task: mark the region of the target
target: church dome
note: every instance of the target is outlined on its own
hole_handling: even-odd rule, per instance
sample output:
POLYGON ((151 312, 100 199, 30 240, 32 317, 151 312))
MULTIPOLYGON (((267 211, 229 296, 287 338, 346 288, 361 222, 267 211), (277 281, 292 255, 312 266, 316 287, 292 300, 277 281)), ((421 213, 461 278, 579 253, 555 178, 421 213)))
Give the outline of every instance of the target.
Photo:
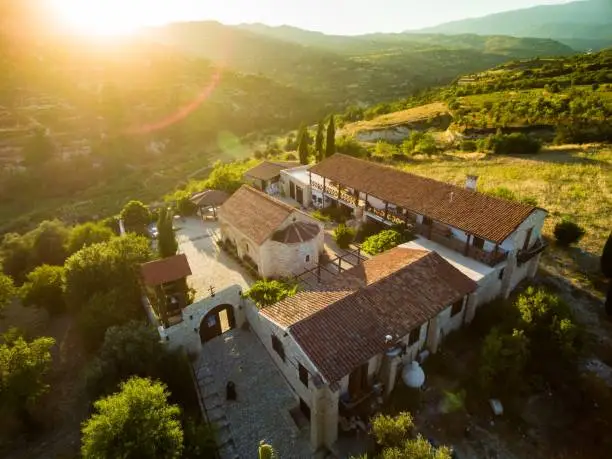
POLYGON ((317 224, 297 221, 297 222, 292 223, 283 229, 275 232, 272 238, 275 241, 288 244, 305 242, 313 239, 320 233, 321 229, 317 224))

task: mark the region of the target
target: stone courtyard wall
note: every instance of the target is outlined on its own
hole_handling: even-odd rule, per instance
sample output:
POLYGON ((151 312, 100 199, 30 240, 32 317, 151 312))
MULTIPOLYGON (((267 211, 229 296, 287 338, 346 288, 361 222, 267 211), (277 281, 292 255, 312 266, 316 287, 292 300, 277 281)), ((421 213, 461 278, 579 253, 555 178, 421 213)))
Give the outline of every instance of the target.
POLYGON ((214 297, 210 296, 202 299, 185 308, 182 312, 183 321, 167 328, 158 327, 158 329, 161 339, 167 342, 168 346, 172 349, 184 348, 189 354, 196 355, 200 353, 202 346, 199 332, 202 321, 208 312, 220 305, 226 304, 233 305, 236 327, 241 327, 244 323, 245 318, 242 305, 243 301, 241 294, 242 290, 241 286, 235 285, 216 293, 214 297))

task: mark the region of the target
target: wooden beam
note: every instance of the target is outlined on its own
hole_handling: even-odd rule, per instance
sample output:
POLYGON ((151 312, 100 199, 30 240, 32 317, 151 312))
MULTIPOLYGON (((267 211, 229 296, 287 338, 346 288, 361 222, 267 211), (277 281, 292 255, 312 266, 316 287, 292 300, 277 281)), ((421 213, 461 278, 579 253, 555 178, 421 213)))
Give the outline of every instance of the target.
POLYGON ((385 201, 385 208, 384 219, 387 220, 388 220, 388 202, 385 201))
MULTIPOLYGON (((323 190, 324 196, 326 192, 326 179, 327 178, 323 177, 323 190)), ((325 196, 323 198, 323 206, 325 203, 325 196)))
POLYGON ((467 256, 469 252, 469 247, 472 236, 471 234, 467 234, 466 245, 465 243, 464 251, 464 255, 467 256))

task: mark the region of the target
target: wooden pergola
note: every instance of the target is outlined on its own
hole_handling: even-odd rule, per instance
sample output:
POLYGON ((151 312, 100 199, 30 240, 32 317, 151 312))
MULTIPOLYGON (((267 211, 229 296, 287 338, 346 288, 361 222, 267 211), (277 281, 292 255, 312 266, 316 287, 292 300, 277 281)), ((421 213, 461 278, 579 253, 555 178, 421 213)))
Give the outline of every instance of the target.
POLYGON ((213 216, 216 220, 217 214, 217 208, 223 204, 230 196, 228 193, 218 190, 207 190, 194 194, 191 198, 191 200, 200 210, 212 208, 213 212, 213 216))

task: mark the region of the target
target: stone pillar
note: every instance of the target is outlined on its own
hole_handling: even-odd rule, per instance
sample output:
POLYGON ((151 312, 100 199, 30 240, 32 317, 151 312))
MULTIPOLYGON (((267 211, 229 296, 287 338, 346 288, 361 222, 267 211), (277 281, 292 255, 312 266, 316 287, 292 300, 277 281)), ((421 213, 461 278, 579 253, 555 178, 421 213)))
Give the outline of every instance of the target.
POLYGON ((530 264, 527 275, 530 278, 534 278, 537 273, 541 257, 542 254, 540 253, 530 261, 530 264))
POLYGON ((325 403, 324 442, 326 447, 329 449, 336 443, 338 436, 339 406, 339 398, 340 392, 339 391, 332 392, 329 387, 325 387, 324 391, 325 395, 324 399, 325 403))
POLYGON ((310 445, 313 452, 317 451, 319 448, 325 444, 325 430, 326 424, 325 413, 325 404, 324 387, 314 388, 311 393, 312 395, 310 406, 310 445))
POLYGON ((439 345, 440 337, 440 332, 438 315, 429 321, 427 336, 427 348, 432 354, 436 353, 439 345))
MULTIPOLYGON (((234 304, 234 316, 236 328, 242 328, 247 320, 246 316, 246 312, 245 308, 247 307, 246 301, 244 297, 237 293, 236 295, 237 297, 236 301, 234 304)), ((238 287, 237 292, 239 292, 242 290, 238 287)))
POLYGON ((469 295, 466 305, 466 310, 465 314, 464 323, 467 324, 471 323, 475 316, 478 298, 478 291, 469 295))
POLYGON ((509 253, 506 265, 504 269, 504 273, 502 281, 501 294, 504 299, 508 298, 511 291, 511 281, 517 266, 516 251, 514 251, 509 253))

